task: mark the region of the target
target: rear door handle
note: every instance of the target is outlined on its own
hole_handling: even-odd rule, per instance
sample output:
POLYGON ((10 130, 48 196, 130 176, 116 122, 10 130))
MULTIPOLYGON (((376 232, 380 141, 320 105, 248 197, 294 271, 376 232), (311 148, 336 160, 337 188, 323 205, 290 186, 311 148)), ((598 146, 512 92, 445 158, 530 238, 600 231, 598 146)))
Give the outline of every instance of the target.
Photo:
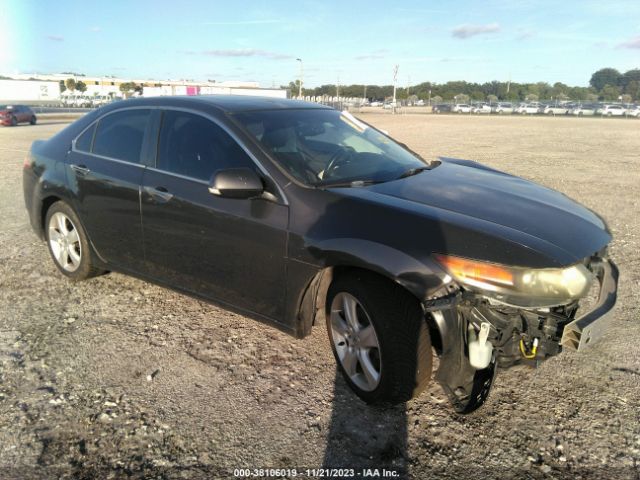
POLYGON ((157 187, 153 187, 145 186, 144 188, 145 192, 151 196, 155 200, 163 203, 171 200, 174 195, 168 192, 166 188, 161 186, 157 187))
POLYGON ((79 175, 82 176, 86 176, 91 171, 84 165, 79 165, 71 164, 70 167, 73 170, 79 175))

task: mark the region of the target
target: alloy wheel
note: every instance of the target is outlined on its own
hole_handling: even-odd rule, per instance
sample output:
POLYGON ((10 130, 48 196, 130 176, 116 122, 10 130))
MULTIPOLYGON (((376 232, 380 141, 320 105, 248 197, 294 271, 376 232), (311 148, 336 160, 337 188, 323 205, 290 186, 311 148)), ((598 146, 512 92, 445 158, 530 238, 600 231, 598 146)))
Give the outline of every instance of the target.
POLYGON ((380 381, 382 367, 379 342, 373 325, 368 314, 360 302, 351 294, 344 292, 339 292, 332 301, 330 315, 332 339, 339 361, 352 382, 359 388, 365 391, 371 391, 375 390, 380 381))
POLYGON ((48 231, 49 246, 57 263, 65 270, 69 272, 74 272, 79 268, 82 256, 82 249, 78 231, 69 217, 60 212, 56 212, 49 220, 48 231))

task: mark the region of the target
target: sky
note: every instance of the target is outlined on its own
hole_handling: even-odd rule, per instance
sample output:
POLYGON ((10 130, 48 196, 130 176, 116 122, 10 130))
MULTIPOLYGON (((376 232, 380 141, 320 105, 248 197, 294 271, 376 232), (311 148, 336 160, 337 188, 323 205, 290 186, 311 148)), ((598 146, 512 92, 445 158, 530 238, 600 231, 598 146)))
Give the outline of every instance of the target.
POLYGON ((623 71, 640 67, 640 0, 489 0, 483 1, 319 0, 279 1, 212 0, 176 1, 114 0, 93 2, 70 0, 0 0, 0 74, 80 72, 90 76, 113 76, 130 78, 258 81, 263 87, 286 85, 300 76, 300 57, 304 70, 304 85, 309 88, 325 84, 392 84, 394 65, 398 65, 398 85, 403 86, 422 82, 471 81, 562 82, 585 87, 594 71, 607 66, 623 71))

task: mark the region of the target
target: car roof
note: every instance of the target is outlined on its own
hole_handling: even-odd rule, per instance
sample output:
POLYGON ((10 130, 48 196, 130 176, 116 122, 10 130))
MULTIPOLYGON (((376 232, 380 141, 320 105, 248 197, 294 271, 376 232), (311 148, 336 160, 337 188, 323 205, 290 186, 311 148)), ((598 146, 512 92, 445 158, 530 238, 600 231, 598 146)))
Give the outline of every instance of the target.
POLYGON ((123 102, 119 102, 119 108, 127 106, 184 106, 188 105, 206 107, 213 107, 219 110, 229 113, 233 113, 246 111, 265 110, 304 109, 331 109, 329 107, 315 103, 297 100, 255 96, 233 95, 199 95, 197 96, 165 96, 129 99, 123 102))

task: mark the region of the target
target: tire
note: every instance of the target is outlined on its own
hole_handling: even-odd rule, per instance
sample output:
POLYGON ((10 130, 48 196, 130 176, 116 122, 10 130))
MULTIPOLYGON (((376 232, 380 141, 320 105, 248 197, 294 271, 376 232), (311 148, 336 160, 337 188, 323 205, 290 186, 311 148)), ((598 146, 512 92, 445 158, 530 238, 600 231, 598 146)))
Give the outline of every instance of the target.
POLYGON ((610 112, 608 112, 607 115, 609 118, 612 117, 612 113, 610 112))
POLYGON ((73 281, 78 281, 87 279, 102 273, 101 269, 95 267, 92 260, 92 251, 85 231, 77 215, 69 205, 62 201, 58 201, 50 206, 45 217, 45 236, 49 252, 56 266, 60 272, 73 281))
POLYGON ((430 381, 432 368, 432 354, 431 341, 426 320, 417 300, 403 288, 382 277, 366 272, 358 272, 338 277, 330 286, 327 297, 326 313, 328 336, 338 367, 350 388, 365 402, 371 404, 395 404, 407 401, 421 393, 430 381), (348 310, 355 313, 355 323, 349 320, 348 310))
POLYGON ((35 125, 37 121, 36 117, 34 116, 32 116, 30 120, 30 124, 33 125, 35 125))
POLYGON ((11 126, 17 126, 18 124, 17 118, 14 116, 12 116, 11 119, 11 126))

